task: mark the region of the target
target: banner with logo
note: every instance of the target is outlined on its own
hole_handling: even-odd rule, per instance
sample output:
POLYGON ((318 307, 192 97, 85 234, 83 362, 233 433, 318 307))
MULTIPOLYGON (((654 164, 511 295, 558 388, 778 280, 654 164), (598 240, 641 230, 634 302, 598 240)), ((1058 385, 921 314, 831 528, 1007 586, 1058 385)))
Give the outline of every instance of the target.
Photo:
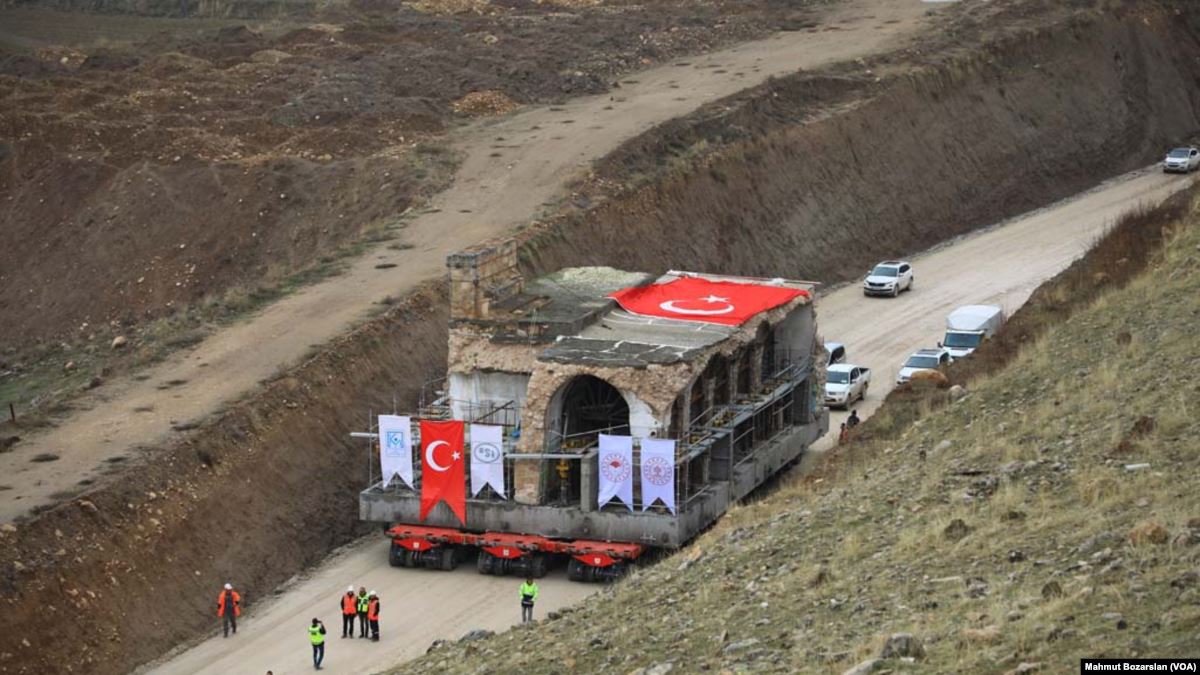
POLYGON ((693 277, 683 277, 671 281, 624 289, 610 294, 627 312, 648 316, 731 325, 740 325, 756 314, 787 303, 800 296, 810 297, 805 290, 773 285, 711 280, 693 277))
POLYGON ((410 416, 379 415, 378 420, 378 429, 380 448, 380 458, 383 480, 383 487, 387 487, 397 475, 408 487, 413 488, 413 473, 411 427, 410 416))
POLYGON ((620 499, 626 507, 632 510, 633 500, 633 450, 632 437, 600 434, 598 458, 599 468, 598 507, 601 508, 615 498, 620 499))
POLYGON ((424 521, 429 513, 439 501, 444 501, 465 526, 464 422, 458 421, 433 421, 423 420, 419 422, 422 448, 422 479, 420 520, 424 521))
POLYGON ((489 484, 501 497, 506 499, 504 483, 503 452, 503 428, 499 426, 472 424, 470 430, 471 457, 470 466, 472 495, 477 496, 489 484))
POLYGON ((675 457, 676 441, 667 439, 641 439, 641 462, 642 510, 647 510, 658 499, 672 514, 676 513, 675 496, 675 457))

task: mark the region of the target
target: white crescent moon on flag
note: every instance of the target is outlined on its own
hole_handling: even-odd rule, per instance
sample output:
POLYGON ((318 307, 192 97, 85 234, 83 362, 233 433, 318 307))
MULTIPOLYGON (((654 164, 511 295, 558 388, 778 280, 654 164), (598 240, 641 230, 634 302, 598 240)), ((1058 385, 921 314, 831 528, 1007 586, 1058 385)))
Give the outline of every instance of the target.
POLYGON ((714 296, 710 296, 697 299, 710 304, 723 304, 723 306, 712 309, 692 309, 675 307, 675 303, 680 301, 674 300, 662 302, 658 307, 665 311, 683 315, 696 315, 707 316, 727 314, 735 310, 734 305, 730 303, 727 299, 714 296))
POLYGON ((431 443, 426 447, 425 454, 425 463, 431 467, 434 471, 443 472, 447 470, 448 466, 439 465, 434 458, 434 452, 437 447, 442 445, 449 446, 448 442, 440 440, 431 443))

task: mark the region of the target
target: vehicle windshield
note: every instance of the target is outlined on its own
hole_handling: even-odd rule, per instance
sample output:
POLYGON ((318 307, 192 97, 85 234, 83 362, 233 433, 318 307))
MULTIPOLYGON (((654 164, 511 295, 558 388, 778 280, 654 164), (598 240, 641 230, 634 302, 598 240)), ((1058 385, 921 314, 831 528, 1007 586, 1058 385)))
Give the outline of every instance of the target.
POLYGON ((909 357, 905 364, 905 367, 931 369, 936 369, 939 364, 937 357, 920 355, 914 355, 909 357))
POLYGON ((977 348, 981 342, 982 334, 974 333, 964 333, 948 332, 945 337, 944 343, 946 347, 965 348, 977 348))
POLYGON ((1177 148, 1170 151, 1169 157, 1174 158, 1185 158, 1189 157, 1190 151, 1188 148, 1177 148))
POLYGON ((897 268, 885 266, 876 266, 872 272, 872 276, 893 277, 897 277, 897 268))
POLYGON ((849 372, 843 371, 831 371, 827 373, 827 382, 833 384, 845 384, 849 382, 849 372))

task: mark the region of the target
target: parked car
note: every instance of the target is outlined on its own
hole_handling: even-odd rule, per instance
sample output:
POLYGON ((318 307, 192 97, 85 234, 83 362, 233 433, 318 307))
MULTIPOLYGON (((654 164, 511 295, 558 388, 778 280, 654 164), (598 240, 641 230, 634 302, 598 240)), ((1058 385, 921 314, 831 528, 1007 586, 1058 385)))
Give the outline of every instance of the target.
POLYGON ((844 344, 833 342, 827 342, 823 344, 828 354, 827 367, 844 361, 846 356, 846 350, 844 344))
POLYGON ((935 349, 921 349, 910 355, 899 372, 896 381, 898 385, 903 384, 911 380, 914 374, 921 371, 935 371, 951 362, 952 358, 948 350, 943 348, 935 349))
POLYGON ((825 389, 825 404, 830 407, 847 407, 854 402, 865 398, 869 385, 871 374, 869 368, 846 363, 832 365, 828 368, 825 389))
POLYGON ((966 305, 956 309, 948 315, 946 323, 946 333, 939 347, 944 347, 950 352, 951 358, 956 360, 970 355, 986 340, 994 336, 1005 320, 1003 309, 996 305, 966 305))
POLYGON ((863 283, 864 295, 885 295, 895 297, 905 290, 911 290, 914 280, 913 269, 910 263, 902 261, 885 261, 876 265, 867 275, 863 283))
POLYGON ((1162 166, 1165 173, 1174 172, 1188 173, 1200 167, 1200 150, 1194 147, 1180 147, 1171 150, 1164 159, 1162 166))

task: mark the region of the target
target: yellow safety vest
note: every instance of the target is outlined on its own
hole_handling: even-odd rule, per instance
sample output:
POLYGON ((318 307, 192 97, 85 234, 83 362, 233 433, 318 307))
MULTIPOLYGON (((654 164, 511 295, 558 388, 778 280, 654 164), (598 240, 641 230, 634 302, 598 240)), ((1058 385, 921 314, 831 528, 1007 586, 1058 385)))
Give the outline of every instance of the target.
POLYGON ((368 611, 369 601, 369 597, 365 595, 359 595, 357 603, 357 611, 360 613, 365 613, 368 611))
POLYGON ((309 626, 310 640, 313 645, 322 645, 325 639, 325 635, 321 633, 321 626, 309 626))

